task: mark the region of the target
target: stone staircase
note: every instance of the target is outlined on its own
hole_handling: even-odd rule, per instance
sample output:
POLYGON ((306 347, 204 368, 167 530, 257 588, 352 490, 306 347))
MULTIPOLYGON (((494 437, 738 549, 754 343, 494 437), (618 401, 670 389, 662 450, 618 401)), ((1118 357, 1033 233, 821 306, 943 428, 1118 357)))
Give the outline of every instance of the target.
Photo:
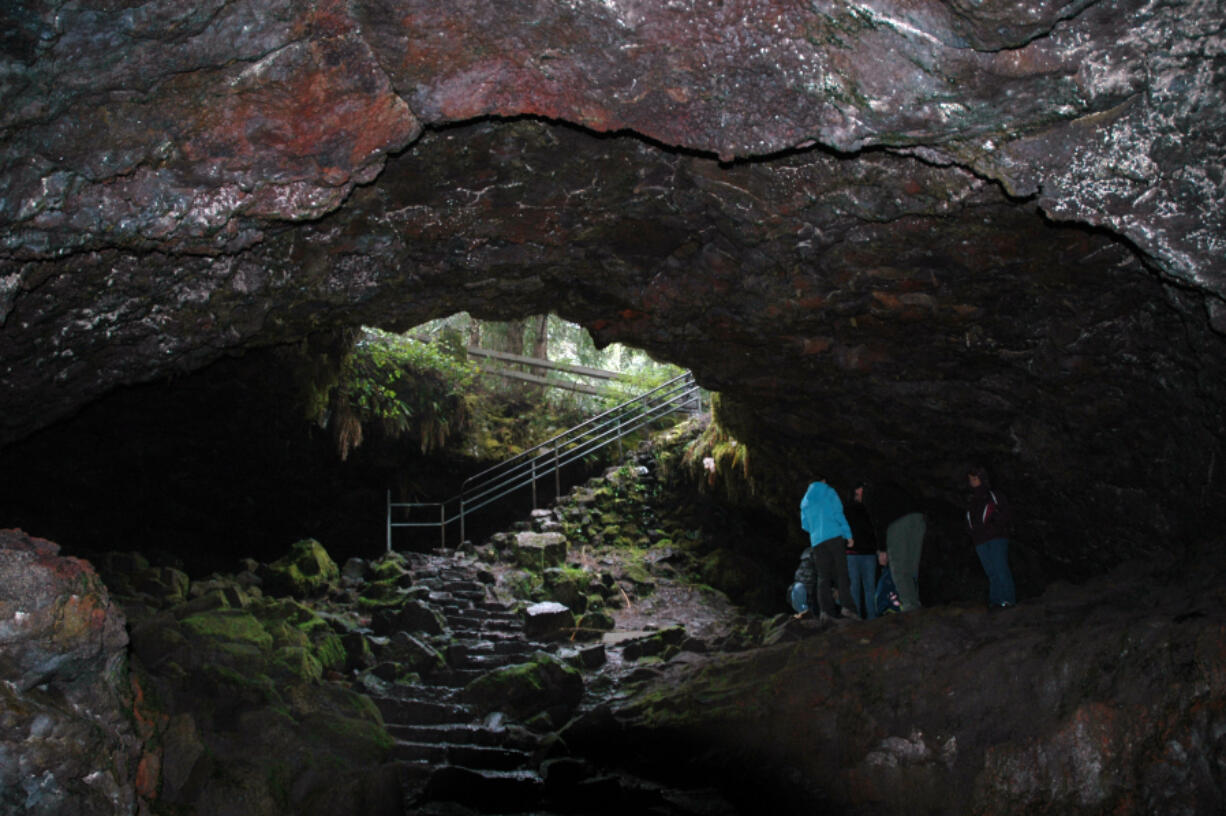
POLYGON ((397 686, 395 696, 372 696, 395 742, 393 758, 402 767, 408 813, 444 812, 454 803, 483 812, 512 812, 535 806, 544 797, 545 783, 539 772, 540 737, 522 728, 505 725, 497 714, 482 719, 470 706, 455 700, 456 692, 474 679, 500 667, 522 662, 535 652, 557 650, 555 645, 531 641, 524 635, 522 619, 505 604, 492 599, 478 569, 453 555, 408 554, 416 585, 428 588, 427 602, 443 613, 452 638, 443 653, 447 668, 429 673, 414 687, 397 686))
MULTIPOLYGON (((463 701, 461 691, 475 679, 504 666, 527 662, 536 652, 549 652, 583 670, 606 665, 606 647, 601 643, 574 646, 535 640, 525 631, 524 617, 493 597, 490 587, 496 580, 482 564, 468 556, 452 553, 405 553, 414 586, 424 588, 423 601, 443 615, 448 632, 442 654, 446 666, 423 672, 421 682, 412 686, 396 684, 385 695, 371 694, 395 743, 392 754, 401 771, 406 813, 424 816, 463 816, 467 814, 651 814, 655 816, 732 816, 738 812, 713 788, 671 789, 620 771, 603 771, 578 758, 561 753, 562 745, 548 735, 505 721, 499 712, 483 716, 463 701)), ((635 642, 612 638, 607 655, 608 665, 620 664, 635 642)))

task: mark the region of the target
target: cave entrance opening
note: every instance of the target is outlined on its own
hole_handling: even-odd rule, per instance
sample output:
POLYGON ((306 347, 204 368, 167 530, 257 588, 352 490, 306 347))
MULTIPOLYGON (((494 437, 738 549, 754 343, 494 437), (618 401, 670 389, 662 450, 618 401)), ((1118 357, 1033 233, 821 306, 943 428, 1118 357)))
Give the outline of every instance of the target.
POLYGON ((388 549, 424 551, 484 538, 523 521, 532 510, 606 467, 623 446, 662 423, 699 394, 687 370, 654 359, 644 351, 616 344, 598 348, 585 328, 548 313, 501 321, 482 320, 463 312, 425 323, 396 336, 435 353, 452 383, 448 399, 458 441, 447 446, 463 460, 443 478, 422 469, 429 463, 414 456, 399 462, 385 486, 384 529, 388 549))
POLYGON ((623 440, 677 413, 693 415, 703 412, 703 394, 688 371, 661 385, 619 404, 466 479, 459 494, 439 502, 393 502, 388 490, 386 522, 388 552, 393 551, 393 530, 402 528, 438 530, 440 545, 446 549, 449 529, 456 524, 459 529, 459 545, 465 543, 468 515, 524 490, 530 491, 533 509, 539 508, 538 485, 542 480, 552 481, 554 501, 561 499, 563 469, 616 443, 621 458, 623 440), (422 520, 408 519, 415 512, 422 520))

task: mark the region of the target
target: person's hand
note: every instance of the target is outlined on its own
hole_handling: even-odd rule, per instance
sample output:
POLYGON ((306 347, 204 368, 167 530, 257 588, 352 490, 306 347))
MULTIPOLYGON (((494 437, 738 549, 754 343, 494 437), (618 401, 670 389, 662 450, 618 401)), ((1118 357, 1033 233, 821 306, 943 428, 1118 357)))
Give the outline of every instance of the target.
POLYGON ((888 562, 888 554, 883 551, 878 551, 877 555, 877 559, 880 566, 886 566, 888 562))

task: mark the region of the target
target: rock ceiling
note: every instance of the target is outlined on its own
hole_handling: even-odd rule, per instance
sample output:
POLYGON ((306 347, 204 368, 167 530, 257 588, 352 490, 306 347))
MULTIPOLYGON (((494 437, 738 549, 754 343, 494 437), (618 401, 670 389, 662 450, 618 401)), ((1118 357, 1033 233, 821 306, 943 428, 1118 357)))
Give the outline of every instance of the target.
POLYGON ((509 0, 497 3, 408 0, 17 1, 0 8, 0 376, 5 384, 0 446, 47 426, 116 387, 197 369, 222 356, 360 322, 398 329, 461 309, 495 317, 551 310, 587 326, 600 341, 626 341, 693 368, 702 382, 728 396, 730 422, 767 448, 802 450, 840 465, 890 466, 945 493, 965 456, 987 457, 1033 508, 1030 534, 1055 553, 1069 530, 1094 529, 1110 551, 1142 550, 1151 537, 1195 534, 1222 494, 1223 337, 1226 333, 1226 36, 1219 2, 879 0, 797 3, 762 0, 509 0))

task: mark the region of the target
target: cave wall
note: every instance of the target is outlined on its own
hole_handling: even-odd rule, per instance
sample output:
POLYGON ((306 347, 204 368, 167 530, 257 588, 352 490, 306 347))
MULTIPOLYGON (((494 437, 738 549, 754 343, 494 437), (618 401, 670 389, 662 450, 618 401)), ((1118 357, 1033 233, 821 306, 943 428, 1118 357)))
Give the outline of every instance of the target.
POLYGON ((1221 3, 1076 2, 1028 4, 685 2, 658 8, 635 2, 506 3, 320 2, 207 2, 202 4, 23 2, 4 7, 0 53, 0 370, 5 386, 0 445, 10 446, 122 386, 171 379, 227 356, 362 322, 397 330, 462 309, 493 318, 552 311, 586 326, 600 342, 625 341, 693 369, 702 384, 727 396, 733 429, 787 480, 816 464, 838 477, 893 471, 951 518, 965 461, 986 460, 1023 512, 1021 534, 1046 557, 1076 572, 1216 534, 1222 520, 1222 422, 1226 276, 1223 248, 1223 44, 1221 3))

